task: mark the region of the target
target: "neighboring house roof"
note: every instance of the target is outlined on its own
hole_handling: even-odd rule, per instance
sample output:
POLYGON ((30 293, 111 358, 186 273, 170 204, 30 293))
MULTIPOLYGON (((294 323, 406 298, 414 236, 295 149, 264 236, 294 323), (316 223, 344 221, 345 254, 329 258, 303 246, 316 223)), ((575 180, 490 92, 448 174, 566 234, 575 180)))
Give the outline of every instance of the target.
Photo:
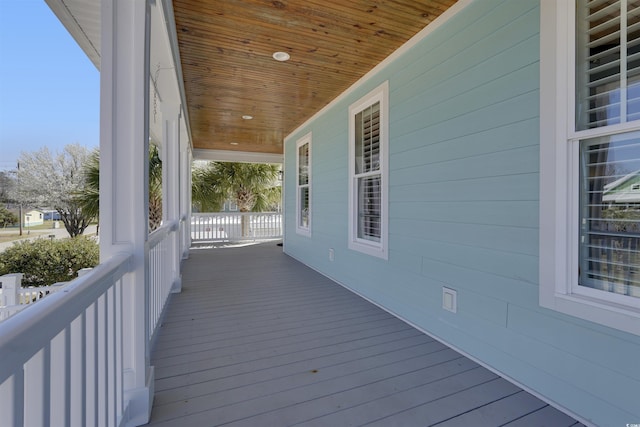
POLYGON ((638 170, 604 186, 603 197, 603 202, 618 203, 640 203, 640 170, 638 170))

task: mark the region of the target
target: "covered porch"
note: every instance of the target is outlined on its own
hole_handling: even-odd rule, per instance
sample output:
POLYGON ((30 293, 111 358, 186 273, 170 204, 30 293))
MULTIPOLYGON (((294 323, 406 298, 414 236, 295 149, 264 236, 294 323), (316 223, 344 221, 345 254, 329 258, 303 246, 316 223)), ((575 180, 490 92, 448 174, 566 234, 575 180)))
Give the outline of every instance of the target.
POLYGON ((568 416, 481 366, 288 256, 274 242, 253 245, 192 248, 190 258, 184 263, 182 292, 172 296, 151 353, 151 363, 155 368, 155 398, 149 426, 212 426, 216 425, 255 426, 311 425, 320 426, 367 425, 518 426, 568 426, 581 425, 568 416))
MULTIPOLYGON (((495 0, 361 1, 292 1, 198 2, 191 0, 45 0, 101 72, 100 179, 100 265, 65 289, 0 324, 0 424, 16 426, 261 425, 513 425, 570 426, 577 422, 545 403, 551 402, 589 426, 638 422, 638 309, 605 304, 616 325, 568 314, 539 304, 545 288, 541 258, 551 253, 540 238, 547 212, 557 212, 541 203, 543 184, 566 185, 539 165, 541 111, 551 114, 556 103, 541 98, 541 74, 565 75, 543 62, 541 42, 556 39, 556 28, 540 17, 558 1, 495 0), (195 223, 191 208, 191 169, 193 160, 284 163, 284 251, 272 244, 223 249, 191 249, 195 223), (152 232, 149 226, 148 144, 158 145, 162 161, 162 227, 152 232), (402 322, 402 317, 503 374, 506 380, 402 322), (368 109, 379 135, 368 140, 354 126, 368 109), (376 171, 355 174, 359 147, 366 147, 376 171), (359 217, 375 216, 380 224, 363 234, 354 233, 359 217), (455 316, 441 303, 444 290, 457 292, 459 305, 455 316), (384 311, 301 263, 349 286, 389 310, 384 311), (366 198, 357 196, 361 182, 384 182, 366 198), (508 379, 540 394, 544 402, 515 386, 508 379)), ((570 19, 554 9, 554 21, 564 32, 570 19)), ((581 300, 580 310, 591 308, 581 300)))

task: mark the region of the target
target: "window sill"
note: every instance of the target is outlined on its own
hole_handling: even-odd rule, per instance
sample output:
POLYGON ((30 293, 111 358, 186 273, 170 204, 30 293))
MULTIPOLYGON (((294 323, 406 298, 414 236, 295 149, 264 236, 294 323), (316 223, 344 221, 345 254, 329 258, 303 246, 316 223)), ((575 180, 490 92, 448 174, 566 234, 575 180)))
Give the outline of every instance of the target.
POLYGON ((311 237, 311 230, 309 229, 300 228, 296 228, 296 234, 306 237, 311 237))
POLYGON ((378 244, 368 244, 361 241, 350 241, 348 247, 353 250, 372 256, 380 258, 387 260, 388 258, 387 251, 382 245, 378 244))
POLYGON ((576 294, 565 294, 555 292, 551 293, 541 293, 540 298, 540 305, 546 308, 603 325, 632 334, 640 336, 640 312, 630 307, 604 301, 592 297, 576 294))

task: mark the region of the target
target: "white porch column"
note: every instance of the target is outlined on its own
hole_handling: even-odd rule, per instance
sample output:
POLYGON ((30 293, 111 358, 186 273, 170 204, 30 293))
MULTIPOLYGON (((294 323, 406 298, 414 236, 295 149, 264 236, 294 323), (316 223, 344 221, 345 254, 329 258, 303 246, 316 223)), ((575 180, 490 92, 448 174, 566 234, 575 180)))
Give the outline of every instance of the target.
POLYGON ((163 218, 170 220, 178 220, 180 211, 178 190, 179 184, 179 156, 180 134, 180 107, 177 105, 166 105, 162 104, 163 134, 162 156, 163 164, 163 218))
POLYGON ((122 356, 124 393, 123 400, 125 407, 123 424, 129 426, 141 425, 148 421, 152 405, 154 377, 153 370, 150 366, 147 334, 148 310, 147 298, 148 266, 145 245, 148 234, 148 165, 149 115, 148 111, 149 89, 149 6, 146 0, 101 0, 101 49, 100 202, 100 256, 104 261, 120 251, 134 255, 130 271, 123 279, 123 352, 122 356))
MULTIPOLYGON (((163 143, 162 147, 163 155, 163 217, 170 221, 180 221, 180 113, 180 106, 173 104, 163 104, 162 109, 163 131, 163 143)), ((172 286, 172 292, 181 292, 180 257, 180 234, 179 230, 172 235, 170 242, 172 254, 169 258, 172 264, 171 268, 173 281, 172 286)))
POLYGON ((191 243, 191 209, 192 201, 191 197, 192 179, 192 157, 189 143, 186 139, 182 139, 180 146, 180 216, 186 216, 187 220, 184 225, 185 229, 184 235, 181 237, 182 259, 187 259, 189 255, 189 250, 191 243))

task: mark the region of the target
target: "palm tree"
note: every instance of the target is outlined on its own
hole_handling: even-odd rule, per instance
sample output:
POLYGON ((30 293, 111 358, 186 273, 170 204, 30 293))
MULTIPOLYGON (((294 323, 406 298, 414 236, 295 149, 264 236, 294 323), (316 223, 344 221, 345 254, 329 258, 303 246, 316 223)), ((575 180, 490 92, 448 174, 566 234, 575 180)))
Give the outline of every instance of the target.
POLYGON ((150 144, 149 149, 149 230, 151 231, 155 230, 161 226, 162 218, 162 162, 160 159, 158 146, 150 144))
MULTIPOLYGON (((281 187, 276 184, 280 168, 278 165, 268 164, 236 163, 226 162, 210 162, 206 166, 194 168, 192 179, 193 183, 192 190, 192 199, 201 211, 218 211, 227 199, 233 201, 238 205, 240 212, 247 212, 266 211, 279 203, 281 195, 281 187)), ((242 216, 242 232, 244 237, 249 234, 249 225, 244 216, 242 216)))
POLYGON ((78 199, 82 207, 83 211, 93 218, 98 218, 99 212, 99 151, 96 149, 91 153, 83 167, 83 172, 85 181, 85 185, 82 191, 78 195, 78 199))
MULTIPOLYGON (((152 231, 156 229, 161 225, 162 217, 162 164, 157 146, 150 144, 149 149, 149 230, 152 231)), ((92 217, 97 217, 99 212, 99 151, 95 150, 84 165, 83 172, 85 179, 85 186, 78 196, 83 212, 88 212, 92 217)))

